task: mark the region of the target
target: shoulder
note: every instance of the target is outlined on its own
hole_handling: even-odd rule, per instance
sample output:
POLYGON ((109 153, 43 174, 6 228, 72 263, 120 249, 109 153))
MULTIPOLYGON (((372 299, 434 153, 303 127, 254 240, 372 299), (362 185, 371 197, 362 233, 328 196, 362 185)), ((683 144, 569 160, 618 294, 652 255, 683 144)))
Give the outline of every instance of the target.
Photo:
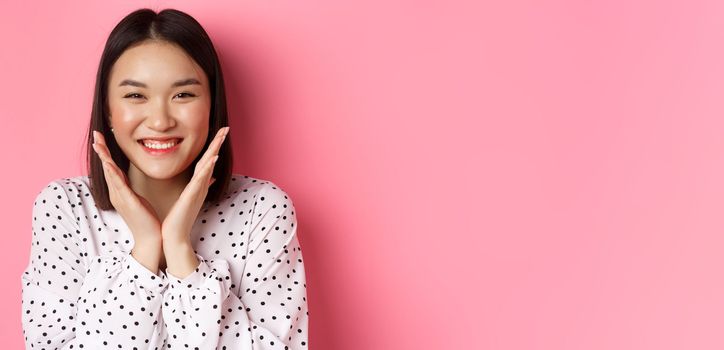
POLYGON ((289 209, 293 208, 293 202, 288 192, 271 180, 253 177, 246 175, 234 174, 229 189, 230 197, 235 205, 241 205, 251 203, 256 208, 255 212, 263 211, 270 209, 289 209))
POLYGON ((73 208, 80 206, 93 205, 93 200, 90 191, 88 176, 77 176, 73 177, 66 177, 53 179, 47 182, 36 194, 34 205, 41 206, 53 205, 59 209, 62 207, 73 208))
POLYGON ((292 241, 297 239, 297 217, 291 197, 287 191, 271 180, 245 176, 241 178, 237 178, 238 186, 232 193, 230 207, 238 206, 244 215, 244 220, 248 219, 249 231, 249 245, 254 250, 262 244, 286 248, 292 241))
POLYGON ((46 242, 55 241, 66 241, 65 245, 78 244, 75 240, 75 233, 81 233, 78 222, 84 208, 78 208, 85 205, 82 199, 89 192, 83 184, 83 177, 70 177, 68 178, 58 178, 48 181, 37 193, 32 207, 33 225, 33 235, 46 242))

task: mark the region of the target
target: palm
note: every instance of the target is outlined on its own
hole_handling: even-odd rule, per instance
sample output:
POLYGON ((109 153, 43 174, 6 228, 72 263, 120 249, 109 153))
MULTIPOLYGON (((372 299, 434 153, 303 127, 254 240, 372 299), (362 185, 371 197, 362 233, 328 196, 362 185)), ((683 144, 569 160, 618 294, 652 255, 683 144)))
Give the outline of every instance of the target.
POLYGON ((195 222, 208 190, 206 187, 199 186, 199 181, 195 181, 198 177, 207 175, 202 173, 197 164, 192 180, 186 186, 177 200, 173 205, 168 214, 164 219, 162 224, 162 233, 167 237, 179 239, 188 239, 194 222, 195 222))
POLYGON ((178 199, 173 205, 168 214, 163 220, 161 232, 163 241, 169 240, 176 242, 189 242, 191 229, 203 204, 208 192, 208 188, 214 181, 212 177, 213 167, 217 158, 220 147, 223 142, 228 131, 228 126, 218 131, 215 138, 200 160, 196 163, 192 177, 182 192, 178 199))
POLYGON ((128 196, 121 199, 115 197, 113 192, 111 195, 111 201, 117 209, 126 222, 135 230, 134 237, 137 241, 140 238, 148 238, 157 239, 161 228, 161 224, 155 211, 149 201, 129 188, 128 189, 131 195, 130 200, 128 196), (131 203, 124 203, 124 205, 119 205, 119 201, 127 200, 131 203))
POLYGON ((136 195, 148 214, 153 218, 151 219, 155 219, 156 223, 161 224, 155 211, 155 210, 148 200, 147 200, 143 197, 139 195, 136 195))

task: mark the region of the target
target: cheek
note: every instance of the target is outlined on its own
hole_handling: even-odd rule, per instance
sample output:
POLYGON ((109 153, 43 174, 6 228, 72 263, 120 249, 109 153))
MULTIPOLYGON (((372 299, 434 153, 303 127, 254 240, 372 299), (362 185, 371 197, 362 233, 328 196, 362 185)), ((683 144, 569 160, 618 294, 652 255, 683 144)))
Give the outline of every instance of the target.
POLYGON ((109 110, 114 127, 119 129, 124 128, 124 125, 133 124, 140 114, 141 115, 140 111, 132 105, 121 103, 115 103, 111 102, 109 106, 109 110))
POLYGON ((208 103, 190 103, 178 106, 174 113, 179 123, 182 124, 187 134, 190 138, 189 141, 193 140, 193 144, 190 142, 187 146, 193 154, 197 154, 203 151, 209 130, 209 126, 210 108, 208 103))
POLYGON ((187 128, 196 130, 207 129, 210 115, 210 107, 208 103, 188 103, 190 104, 181 105, 176 109, 176 113, 174 113, 178 119, 184 123, 187 128))

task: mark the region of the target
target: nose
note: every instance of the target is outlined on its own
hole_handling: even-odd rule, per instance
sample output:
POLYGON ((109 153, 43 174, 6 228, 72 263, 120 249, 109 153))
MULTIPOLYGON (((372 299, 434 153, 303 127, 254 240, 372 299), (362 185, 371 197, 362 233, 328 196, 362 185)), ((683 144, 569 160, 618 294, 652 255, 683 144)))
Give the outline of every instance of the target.
POLYGON ((176 123, 175 119, 169 113, 167 107, 163 101, 158 101, 154 106, 147 111, 148 115, 145 119, 145 124, 149 129, 156 130, 162 132, 171 128, 175 127, 176 123))

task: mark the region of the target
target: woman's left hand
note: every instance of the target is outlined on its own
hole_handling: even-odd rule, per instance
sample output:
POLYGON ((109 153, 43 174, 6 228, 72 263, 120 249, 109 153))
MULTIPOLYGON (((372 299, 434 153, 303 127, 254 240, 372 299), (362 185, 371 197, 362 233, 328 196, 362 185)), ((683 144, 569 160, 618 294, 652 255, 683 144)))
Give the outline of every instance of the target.
POLYGON ((172 207, 163 221, 161 229, 162 233, 162 239, 165 245, 168 243, 189 243, 191 230, 194 223, 208 193, 208 189, 215 180, 211 177, 213 173, 215 162, 218 157, 218 153, 230 127, 226 127, 219 130, 206 152, 198 162, 195 167, 193 176, 172 207))

